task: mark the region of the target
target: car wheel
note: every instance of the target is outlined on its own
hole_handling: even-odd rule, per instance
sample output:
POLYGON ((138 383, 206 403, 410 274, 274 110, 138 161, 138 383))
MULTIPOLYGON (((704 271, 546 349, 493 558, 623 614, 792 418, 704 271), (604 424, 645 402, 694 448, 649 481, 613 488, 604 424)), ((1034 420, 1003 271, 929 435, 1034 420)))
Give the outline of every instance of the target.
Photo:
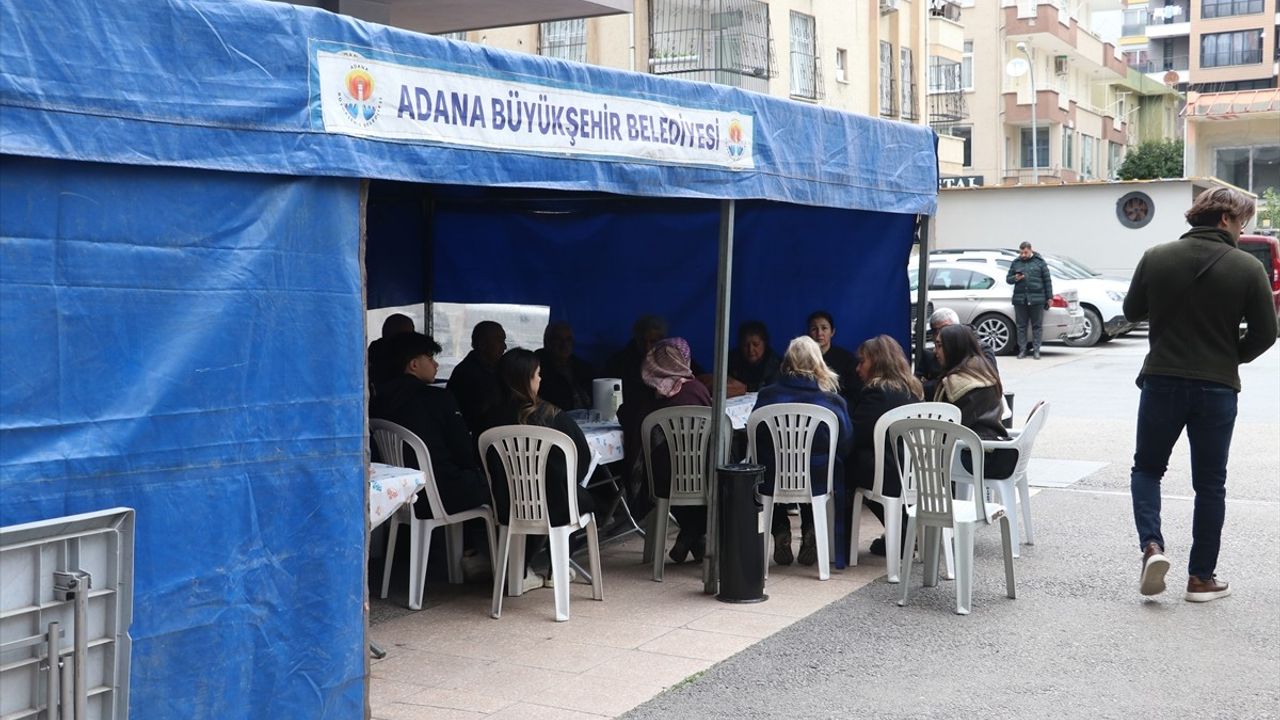
POLYGON ((984 346, 989 348, 997 355, 1009 355, 1014 353, 1016 348, 1016 327, 1010 319, 1000 314, 991 313, 979 317, 973 324, 974 331, 984 346))
POLYGON ((1085 334, 1079 337, 1065 339, 1065 344, 1072 347, 1091 347, 1099 343, 1103 333, 1103 323, 1099 314, 1090 307, 1083 308, 1085 329, 1085 334))

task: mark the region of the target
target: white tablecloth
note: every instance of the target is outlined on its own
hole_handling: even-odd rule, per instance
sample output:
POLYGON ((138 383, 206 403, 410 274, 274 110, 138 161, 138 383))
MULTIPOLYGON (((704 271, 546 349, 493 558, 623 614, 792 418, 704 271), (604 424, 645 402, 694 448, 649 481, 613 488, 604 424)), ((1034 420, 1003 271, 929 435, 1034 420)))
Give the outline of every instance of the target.
POLYGON ((369 505, 370 527, 376 527, 391 517, 398 508, 413 500, 419 488, 425 484, 425 477, 422 471, 414 469, 396 467, 379 463, 371 463, 369 471, 369 505))
MULTIPOLYGON (((619 423, 578 421, 580 426, 599 464, 607 464, 623 460, 623 434, 619 423)), ((726 400, 725 411, 735 429, 745 429, 747 419, 755 405, 757 393, 747 394, 726 400)))

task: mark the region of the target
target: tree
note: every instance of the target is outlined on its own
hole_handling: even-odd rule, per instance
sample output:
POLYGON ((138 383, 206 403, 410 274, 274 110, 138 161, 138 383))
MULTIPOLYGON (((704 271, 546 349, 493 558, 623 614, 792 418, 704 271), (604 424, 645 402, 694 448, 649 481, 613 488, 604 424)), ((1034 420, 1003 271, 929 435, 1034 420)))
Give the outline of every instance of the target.
POLYGON ((1265 219, 1265 226, 1273 229, 1280 228, 1280 195, 1275 187, 1268 187, 1262 194, 1262 208, 1259 219, 1265 219))
POLYGON ((1117 173, 1118 177, 1123 180, 1153 179, 1162 178, 1183 178, 1183 161, 1184 145, 1181 139, 1145 142, 1129 152, 1125 157, 1117 173))

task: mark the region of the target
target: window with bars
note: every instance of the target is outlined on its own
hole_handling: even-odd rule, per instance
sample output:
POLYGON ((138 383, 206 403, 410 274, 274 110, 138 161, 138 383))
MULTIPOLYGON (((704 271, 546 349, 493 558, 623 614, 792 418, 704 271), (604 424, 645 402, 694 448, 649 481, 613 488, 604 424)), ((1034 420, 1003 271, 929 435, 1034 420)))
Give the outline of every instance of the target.
POLYGON ((881 116, 892 117, 896 115, 895 100, 895 91, 893 67, 894 54, 892 44, 886 41, 880 41, 879 73, 879 111, 881 116))
POLYGON ((813 16, 791 11, 790 16, 790 94, 794 97, 817 99, 817 57, 816 24, 813 16))
POLYGON ((1262 63, 1263 45, 1263 34, 1261 30, 1252 29, 1242 31, 1208 34, 1201 37, 1201 67, 1205 68, 1255 64, 1262 63))
POLYGON ((546 22, 539 24, 539 55, 582 63, 586 63, 586 20, 581 18, 560 21, 546 22))
POLYGON ((651 0, 649 4, 649 69, 653 74, 673 75, 691 80, 717 83, 766 92, 769 78, 777 75, 770 32, 768 4, 757 0, 651 0))
POLYGON ((908 48, 901 48, 900 52, 901 58, 900 66, 901 108, 901 118, 906 121, 915 122, 918 118, 916 99, 916 92, 915 75, 912 50, 908 48))

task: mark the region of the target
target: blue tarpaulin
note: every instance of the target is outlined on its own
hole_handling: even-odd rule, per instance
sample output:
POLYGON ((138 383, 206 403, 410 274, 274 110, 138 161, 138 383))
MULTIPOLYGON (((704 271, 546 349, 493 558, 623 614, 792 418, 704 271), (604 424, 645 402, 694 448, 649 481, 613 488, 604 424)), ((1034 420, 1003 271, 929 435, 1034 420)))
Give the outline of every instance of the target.
POLYGON ((441 300, 539 302, 583 328, 598 348, 621 341, 634 311, 663 312, 708 355, 714 300, 715 199, 739 203, 734 314, 767 320, 780 338, 791 335, 811 307, 825 305, 838 316, 838 343, 884 330, 905 334, 906 278, 902 270, 915 214, 935 211, 936 157, 931 131, 720 87, 590 67, 385 28, 310 8, 252 0, 6 0, 0 11, 0 525, 118 506, 138 509, 130 714, 139 718, 361 717, 364 709, 364 312, 361 276, 361 179, 419 187, 543 189, 653 198, 560 218, 441 202, 439 213, 424 221, 419 202, 368 193, 369 297, 426 292, 441 300), (620 108, 648 103, 715 118, 703 139, 728 159, 674 161, 625 150, 590 154, 365 134, 364 122, 423 110, 353 83, 336 111, 352 115, 344 133, 324 124, 323 51, 350 61, 349 80, 397 62, 408 78, 432 71, 489 83, 535 84, 547 95, 596 94, 620 108), (624 300, 605 318, 597 278, 600 267, 628 268, 611 288, 624 300))

